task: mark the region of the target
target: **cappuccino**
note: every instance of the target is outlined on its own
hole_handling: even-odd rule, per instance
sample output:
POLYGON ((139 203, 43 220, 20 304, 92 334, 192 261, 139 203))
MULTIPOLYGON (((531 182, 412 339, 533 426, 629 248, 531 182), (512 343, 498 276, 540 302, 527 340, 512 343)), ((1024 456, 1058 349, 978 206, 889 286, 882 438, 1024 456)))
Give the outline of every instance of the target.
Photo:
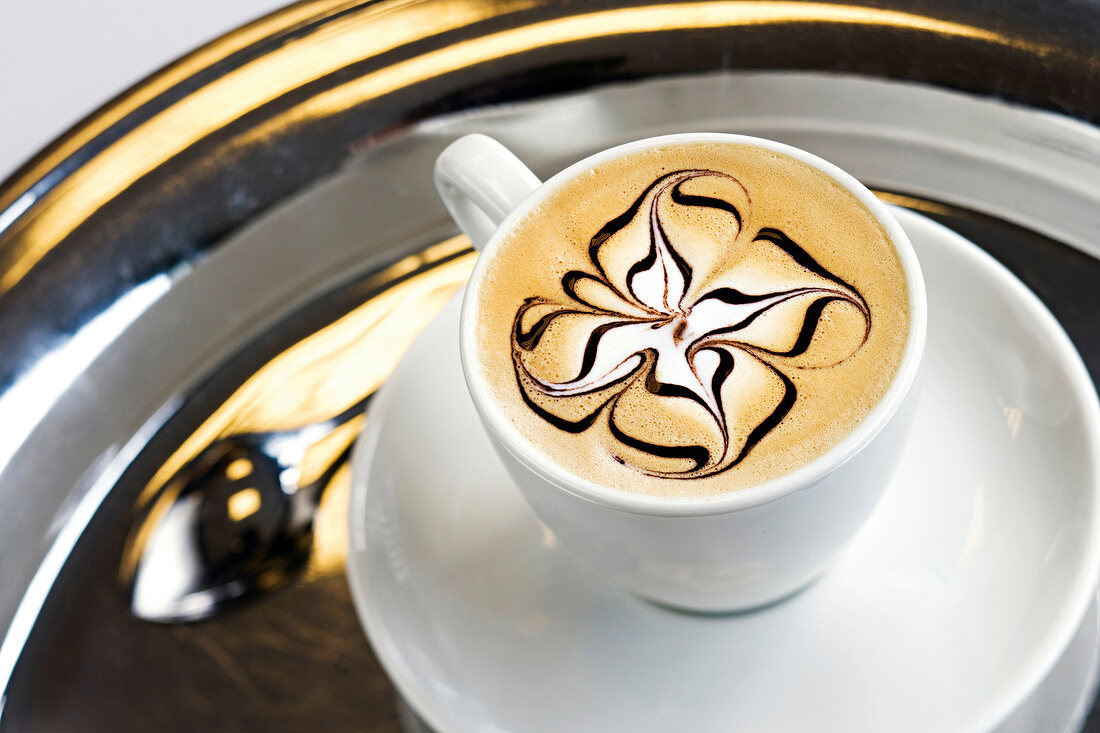
POLYGON ((781 153, 745 144, 701 142, 656 147, 603 163, 561 184, 505 232, 484 272, 473 308, 478 366, 496 403, 526 441, 566 470, 589 481, 627 491, 670 496, 713 496, 767 481, 815 460, 849 434, 883 397, 901 361, 909 326, 906 280, 897 252, 878 220, 852 193, 815 168, 781 153))

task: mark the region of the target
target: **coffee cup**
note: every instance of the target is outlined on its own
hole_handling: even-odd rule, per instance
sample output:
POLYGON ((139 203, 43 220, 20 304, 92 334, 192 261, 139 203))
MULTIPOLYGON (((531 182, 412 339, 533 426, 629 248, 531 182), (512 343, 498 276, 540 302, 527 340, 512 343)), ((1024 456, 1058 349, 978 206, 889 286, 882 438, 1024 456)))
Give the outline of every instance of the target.
POLYGON ((925 286, 913 247, 885 205, 849 174, 809 153, 780 143, 741 135, 692 133, 651 138, 611 148, 572 165, 543 183, 503 145, 483 135, 467 135, 448 146, 435 165, 435 184, 448 210, 480 254, 465 293, 460 324, 461 363, 469 392, 491 442, 519 490, 561 545, 627 591, 658 604, 696 612, 744 611, 793 595, 822 574, 859 530, 888 487, 912 420, 926 328, 925 286))

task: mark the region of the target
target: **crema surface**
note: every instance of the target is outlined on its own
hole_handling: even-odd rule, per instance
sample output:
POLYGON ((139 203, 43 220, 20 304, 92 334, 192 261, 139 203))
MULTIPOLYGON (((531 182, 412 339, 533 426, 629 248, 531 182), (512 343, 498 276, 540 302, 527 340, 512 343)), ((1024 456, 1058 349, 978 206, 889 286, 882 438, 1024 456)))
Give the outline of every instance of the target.
POLYGON ((479 366, 493 396, 515 427, 538 450, 575 475, 623 490, 661 495, 716 495, 767 481, 816 459, 848 434, 878 404, 895 374, 904 349, 909 323, 906 281, 898 255, 879 221, 852 194, 821 172, 789 156, 753 146, 722 143, 697 143, 648 149, 601 165, 571 179, 518 221, 491 255, 474 305, 479 366))

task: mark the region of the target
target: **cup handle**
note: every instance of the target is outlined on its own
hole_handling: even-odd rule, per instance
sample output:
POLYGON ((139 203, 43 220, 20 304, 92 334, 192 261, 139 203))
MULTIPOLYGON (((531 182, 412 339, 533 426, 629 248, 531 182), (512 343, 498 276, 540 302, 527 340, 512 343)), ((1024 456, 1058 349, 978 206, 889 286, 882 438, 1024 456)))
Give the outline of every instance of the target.
POLYGON ((483 134, 469 134, 450 144, 439 156, 434 166, 434 184, 447 210, 463 232, 468 236, 476 250, 481 250, 507 215, 541 184, 540 180, 512 153, 499 142, 483 134))

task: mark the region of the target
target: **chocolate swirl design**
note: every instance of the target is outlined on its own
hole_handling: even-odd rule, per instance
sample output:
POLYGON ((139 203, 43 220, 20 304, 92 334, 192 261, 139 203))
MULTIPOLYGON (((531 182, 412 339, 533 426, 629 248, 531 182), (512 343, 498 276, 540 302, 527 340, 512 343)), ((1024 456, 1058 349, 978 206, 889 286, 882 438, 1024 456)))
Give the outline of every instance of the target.
POLYGON ((829 271, 780 229, 763 226, 749 240, 746 225, 751 204, 749 194, 736 178, 713 170, 678 170, 652 181, 626 210, 606 223, 588 242, 589 271, 570 270, 560 280, 564 303, 543 297, 528 297, 515 315, 511 337, 512 355, 519 392, 527 406, 550 425, 569 433, 604 430, 608 447, 616 461, 655 477, 694 479, 716 474, 737 465, 789 415, 799 396, 788 370, 827 367, 848 359, 868 340, 872 317, 865 298, 851 285, 829 271), (703 278, 671 240, 688 236, 702 228, 733 244, 745 257, 711 265, 703 278), (829 311, 838 307, 852 309, 858 318, 834 319, 830 334, 816 340, 829 311), (843 348, 835 349, 838 329, 853 332, 840 335, 843 348), (822 338, 834 348, 818 348, 822 338))

